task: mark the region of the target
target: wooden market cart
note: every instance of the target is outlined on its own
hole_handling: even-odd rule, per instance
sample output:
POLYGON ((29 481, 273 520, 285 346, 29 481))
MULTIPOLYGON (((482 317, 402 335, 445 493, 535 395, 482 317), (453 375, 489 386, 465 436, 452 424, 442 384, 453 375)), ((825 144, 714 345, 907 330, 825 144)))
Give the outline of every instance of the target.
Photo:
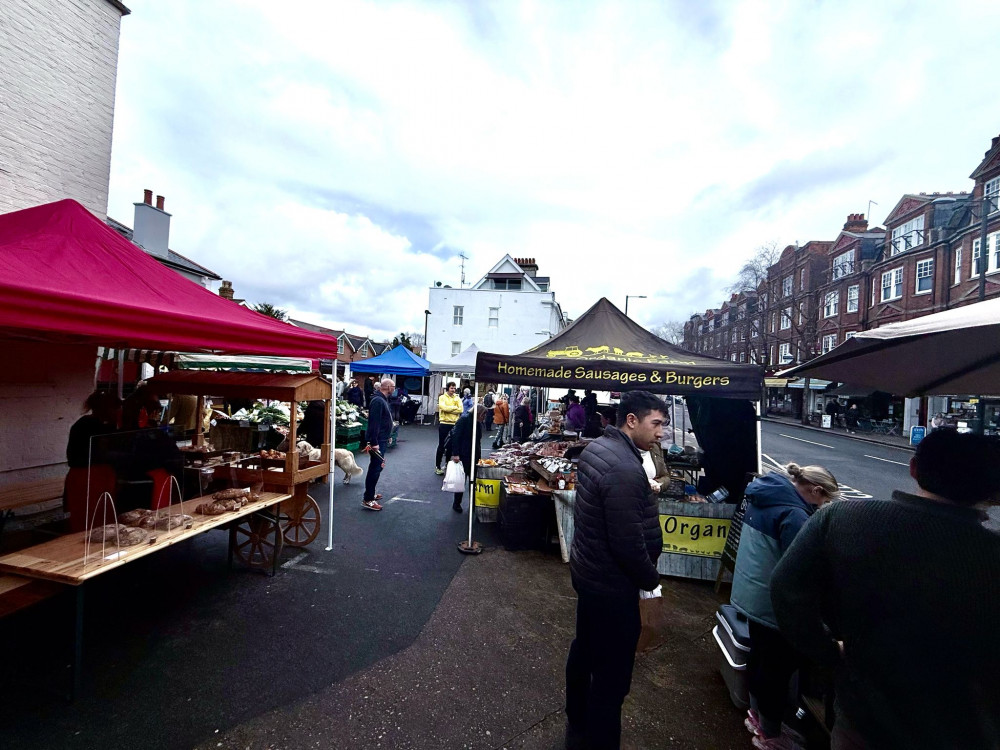
MULTIPOLYGON (((290 546, 302 547, 311 543, 320 533, 321 518, 319 504, 307 493, 310 481, 326 478, 330 471, 331 447, 330 421, 333 393, 332 384, 319 374, 284 374, 261 372, 216 372, 177 370, 158 375, 149 381, 150 388, 158 395, 193 395, 198 397, 197 415, 203 414, 205 397, 236 398, 288 402, 290 412, 288 446, 284 460, 263 458, 258 454, 243 458, 233 464, 216 468, 216 476, 242 484, 253 485, 262 481, 264 491, 288 494, 292 498, 282 503, 277 517, 260 514, 249 516, 233 529, 235 554, 244 562, 254 567, 267 567, 272 563, 266 555, 261 555, 257 541, 271 536, 275 524, 280 525, 281 533, 279 539, 290 546), (298 401, 325 401, 324 437, 318 462, 302 459, 295 448, 297 442, 295 417, 298 401)), ((192 444, 198 447, 206 442, 199 418, 192 444)))

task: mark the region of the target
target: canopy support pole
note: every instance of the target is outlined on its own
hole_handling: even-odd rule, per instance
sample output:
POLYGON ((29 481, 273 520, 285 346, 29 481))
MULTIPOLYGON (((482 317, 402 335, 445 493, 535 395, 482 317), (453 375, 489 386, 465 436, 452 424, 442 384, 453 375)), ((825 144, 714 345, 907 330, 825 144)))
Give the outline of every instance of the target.
MULTIPOLYGON (((329 495, 328 520, 328 543, 325 549, 329 552, 333 550, 333 529, 334 507, 335 475, 334 471, 335 465, 336 433, 336 391, 332 395, 332 403, 328 402, 327 407, 328 415, 329 443, 330 447, 328 459, 329 463, 328 483, 329 495)), ((336 377, 336 371, 334 365, 334 377, 336 377)))
POLYGON ((464 554, 478 554, 482 552, 481 544, 473 541, 472 536, 473 517, 475 510, 475 477, 477 465, 476 448, 479 437, 477 433, 478 421, 478 405, 474 396, 474 403, 472 409, 472 446, 470 464, 469 487, 469 509, 468 538, 458 544, 458 550, 464 554))
POLYGON ((125 353, 124 349, 119 348, 117 352, 117 394, 120 401, 124 399, 124 393, 123 389, 124 381, 124 374, 123 369, 124 365, 125 353))
POLYGON ((758 475, 763 474, 762 459, 762 446, 761 442, 762 438, 761 419, 761 402, 759 399, 754 402, 756 417, 756 434, 757 470, 758 475))

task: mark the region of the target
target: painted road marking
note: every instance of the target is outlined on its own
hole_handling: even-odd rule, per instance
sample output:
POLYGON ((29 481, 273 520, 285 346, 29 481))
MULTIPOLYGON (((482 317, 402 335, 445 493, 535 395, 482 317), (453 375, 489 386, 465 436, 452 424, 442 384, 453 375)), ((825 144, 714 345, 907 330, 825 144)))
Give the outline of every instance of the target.
POLYGON ((783 465, 781 464, 773 458, 768 455, 764 453, 761 453, 762 458, 766 459, 766 460, 771 462, 776 469, 782 469, 783 465))
POLYGON ((905 463, 891 460, 869 455, 863 453, 864 457, 870 458, 876 460, 887 462, 902 466, 908 467, 910 463, 905 463))
POLYGON ((873 496, 862 491, 843 484, 838 484, 841 494, 841 499, 871 499, 873 496))
POLYGON ((416 503, 421 504, 431 504, 431 501, 426 500, 416 499, 407 498, 401 495, 397 495, 389 499, 385 504, 390 504, 397 501, 406 502, 416 503))
POLYGON ((831 449, 835 447, 824 444, 784 434, 779 433, 779 437, 780 436, 799 441, 831 449))

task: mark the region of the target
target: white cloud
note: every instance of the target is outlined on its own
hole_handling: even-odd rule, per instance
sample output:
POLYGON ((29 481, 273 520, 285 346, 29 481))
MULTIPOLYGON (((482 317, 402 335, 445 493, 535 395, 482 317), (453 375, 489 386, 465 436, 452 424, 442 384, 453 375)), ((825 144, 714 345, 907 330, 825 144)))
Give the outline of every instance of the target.
POLYGON ((625 294, 648 294, 634 309, 637 319, 650 325, 720 303, 729 276, 758 245, 834 238, 846 216, 877 202, 873 220, 879 221, 904 192, 960 190, 999 127, 1000 100, 984 95, 977 69, 1000 21, 1000 5, 990 2, 956 4, 739 2, 684 4, 598 2, 582 3, 300 2, 291 8, 268 2, 159 3, 137 0, 122 25, 110 215, 127 222, 143 187, 168 196, 173 248, 233 280, 238 294, 288 307, 303 318, 377 335, 421 329, 427 289, 434 281, 458 282, 457 252, 468 254, 467 279, 479 278, 503 253, 535 256, 567 312, 576 316, 604 294, 622 306, 625 294))

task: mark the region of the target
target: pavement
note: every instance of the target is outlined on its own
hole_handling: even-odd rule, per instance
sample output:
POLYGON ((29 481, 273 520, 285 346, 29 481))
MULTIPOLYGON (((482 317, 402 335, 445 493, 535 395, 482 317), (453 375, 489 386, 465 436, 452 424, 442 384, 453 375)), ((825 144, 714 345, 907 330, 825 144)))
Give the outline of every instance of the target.
MULTIPOLYGON (((468 515, 454 514, 433 470, 434 426, 403 428, 399 447, 389 452, 380 487, 386 510, 376 514, 361 507, 362 483, 335 486, 334 549, 326 552, 326 530, 308 549, 285 548, 277 577, 226 565, 226 534, 206 534, 96 578, 86 588, 84 690, 72 704, 63 700, 72 616, 72 592, 0 621, 5 677, 0 683, 0 733, 5 747, 282 748, 561 748, 564 662, 574 629, 575 596, 558 551, 508 552, 499 544, 494 524, 474 527, 486 551, 476 558, 459 555, 455 544, 465 536, 468 515)), ((663 644, 637 659, 632 691, 624 707, 624 738, 633 748, 748 748, 750 739, 715 667, 717 650, 710 632, 719 600, 709 583, 664 578, 670 623, 663 644)), ((313 485, 311 492, 326 513, 326 485, 313 485)))

